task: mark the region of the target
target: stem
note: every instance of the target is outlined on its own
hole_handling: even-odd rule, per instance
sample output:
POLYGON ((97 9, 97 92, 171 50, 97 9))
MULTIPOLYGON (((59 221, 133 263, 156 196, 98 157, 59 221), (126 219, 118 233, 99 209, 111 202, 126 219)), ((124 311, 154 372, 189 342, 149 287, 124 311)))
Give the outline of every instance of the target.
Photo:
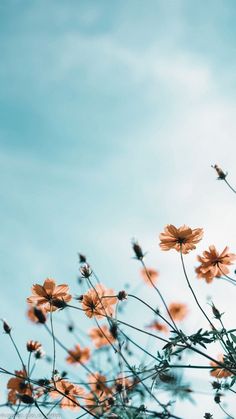
POLYGON ((225 177, 224 179, 223 179, 229 188, 236 194, 236 191, 230 184, 226 179, 225 177))
POLYGON ((183 258, 182 250, 180 246, 180 251, 181 261, 185 278, 193 296, 197 305, 202 313, 209 323, 213 329, 213 330, 217 330, 216 329, 214 325, 209 318, 201 306, 191 285, 189 280, 187 274, 183 258))
POLYGON ((141 263, 149 280, 151 284, 158 294, 169 316, 173 324, 175 329, 178 331, 178 328, 172 316, 164 299, 161 293, 158 288, 157 288, 153 282, 145 264, 143 260, 144 259, 141 259, 141 263))

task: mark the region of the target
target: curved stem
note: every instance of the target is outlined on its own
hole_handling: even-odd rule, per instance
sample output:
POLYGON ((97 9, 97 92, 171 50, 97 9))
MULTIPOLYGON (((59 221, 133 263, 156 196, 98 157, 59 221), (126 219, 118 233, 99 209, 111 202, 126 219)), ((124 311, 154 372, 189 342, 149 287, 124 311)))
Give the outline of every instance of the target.
POLYGON ((225 177, 224 179, 223 179, 229 188, 236 194, 236 191, 230 184, 226 179, 225 177))

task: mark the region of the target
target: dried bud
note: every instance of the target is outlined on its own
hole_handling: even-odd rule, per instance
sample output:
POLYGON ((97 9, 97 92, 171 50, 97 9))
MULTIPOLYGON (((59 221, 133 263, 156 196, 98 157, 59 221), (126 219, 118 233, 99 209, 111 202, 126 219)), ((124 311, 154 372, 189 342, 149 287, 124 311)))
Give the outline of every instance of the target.
POLYGON ((83 295, 79 295, 81 296, 76 297, 76 301, 77 300, 81 302, 83 301, 83 295))
POLYGON ((18 397, 23 403, 28 404, 33 404, 34 402, 34 398, 31 396, 26 394, 20 395, 19 393, 18 397))
POLYGON ((205 413, 204 418, 205 419, 213 419, 213 415, 209 413, 205 413))
POLYGON ((212 306, 212 311, 215 318, 219 320, 220 318, 221 320, 221 316, 222 316, 218 309, 213 305, 215 304, 212 304, 211 308, 212 306))
POLYGON ((51 304, 59 309, 64 309, 67 305, 67 304, 64 300, 60 299, 52 299, 51 303, 53 303, 51 304))
POLYGON ((67 327, 67 328, 69 332, 73 332, 74 328, 74 325, 73 324, 69 324, 67 327))
POLYGON ((80 264, 87 263, 87 261, 86 256, 80 253, 78 253, 79 258, 79 262, 80 264))
POLYGON ((42 310, 36 307, 34 307, 34 314, 37 319, 39 323, 44 324, 46 321, 46 316, 42 310))
POLYGON ((214 398, 214 400, 216 404, 220 404, 221 402, 221 394, 219 393, 217 393, 214 398))
POLYGON ((119 291, 117 296, 118 300, 122 301, 127 299, 128 297, 128 295, 125 290, 121 290, 123 291, 119 291))
POLYGON ((28 341, 26 346, 28 351, 29 352, 34 352, 40 349, 41 349, 42 345, 37 341, 29 340, 31 341, 28 341))
POLYGON ((92 271, 89 265, 87 263, 85 264, 83 266, 82 265, 80 269, 81 277, 84 278, 88 278, 92 275, 92 271))
POLYGON ((135 254, 136 259, 141 260, 143 260, 144 256, 142 249, 138 243, 137 241, 133 240, 132 244, 133 250, 135 254))
POLYGON ((3 328, 6 334, 10 334, 11 332, 11 328, 5 320, 3 320, 3 328))
POLYGON ((218 390, 222 389, 221 388, 221 384, 219 382, 215 381, 214 380, 211 384, 213 388, 213 389, 218 390))
POLYGON ((227 174, 228 173, 224 173, 222 169, 216 164, 214 165, 211 166, 211 167, 216 170, 216 171, 218 175, 218 179, 223 180, 226 178, 227 174))

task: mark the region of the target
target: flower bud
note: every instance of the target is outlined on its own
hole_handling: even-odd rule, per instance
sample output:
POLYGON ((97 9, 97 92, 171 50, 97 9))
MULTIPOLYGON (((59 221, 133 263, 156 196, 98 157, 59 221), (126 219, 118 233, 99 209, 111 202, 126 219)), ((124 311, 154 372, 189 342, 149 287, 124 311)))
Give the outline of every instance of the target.
POLYGON ((212 164, 212 168, 215 169, 218 175, 218 179, 223 180, 226 178, 227 174, 228 173, 224 173, 222 169, 216 164, 213 166, 212 164))
POLYGON ((136 259, 141 260, 143 260, 144 256, 142 249, 138 243, 137 241, 133 240, 132 244, 133 250, 135 254, 136 259))
POLYGON ((3 320, 3 328, 6 334, 10 334, 11 332, 11 328, 5 320, 3 320))
POLYGON ((118 300, 122 301, 127 299, 128 297, 128 295, 125 290, 121 290, 123 291, 119 291, 117 296, 118 300))

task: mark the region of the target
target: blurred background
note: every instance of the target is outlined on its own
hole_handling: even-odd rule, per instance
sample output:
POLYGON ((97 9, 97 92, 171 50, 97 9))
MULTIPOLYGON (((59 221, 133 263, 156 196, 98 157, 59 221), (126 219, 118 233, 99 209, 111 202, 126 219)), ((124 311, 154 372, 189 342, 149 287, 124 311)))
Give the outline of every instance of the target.
MULTIPOLYGON (((212 300, 224 315, 226 326, 234 327, 236 290, 231 284, 215 280, 210 286, 195 278, 196 255, 213 243, 222 251, 226 244, 236 253, 235 219, 236 197, 223 182, 217 181, 211 165, 217 163, 229 173, 229 179, 236 185, 235 144, 236 121, 235 76, 236 6, 234 1, 145 0, 99 0, 39 1, 1 0, 0 5, 0 102, 1 232, 0 236, 1 276, 0 316, 8 320, 23 352, 26 339, 38 337, 39 331, 25 318, 26 300, 33 283, 42 283, 46 277, 53 277, 60 283, 69 283, 73 295, 80 292, 77 283, 78 267, 77 251, 85 253, 102 282, 118 291, 127 284, 154 307, 160 303, 152 289, 143 283, 138 262, 132 259, 131 239, 136 238, 147 253, 146 264, 160 272, 159 285, 168 303, 177 300, 189 304, 189 316, 183 326, 189 333, 207 325, 195 305, 184 281, 179 256, 176 252, 161 252, 158 245, 158 235, 168 223, 203 228, 205 234, 196 251, 186 257, 186 264, 193 286, 207 311, 212 313, 207 303, 212 300)), ((203 417, 207 407, 218 419, 225 418, 210 396, 209 372, 193 371, 195 392, 205 389, 206 394, 196 394, 197 405, 177 403, 176 413, 183 414, 187 410, 192 418, 203 417)), ((149 312, 130 301, 126 308, 130 322, 143 327, 152 318, 149 312)), ((5 367, 16 357, 5 335, 1 335, 1 358, 5 367)), ((78 314, 78 321, 83 328, 84 317, 78 314)))

